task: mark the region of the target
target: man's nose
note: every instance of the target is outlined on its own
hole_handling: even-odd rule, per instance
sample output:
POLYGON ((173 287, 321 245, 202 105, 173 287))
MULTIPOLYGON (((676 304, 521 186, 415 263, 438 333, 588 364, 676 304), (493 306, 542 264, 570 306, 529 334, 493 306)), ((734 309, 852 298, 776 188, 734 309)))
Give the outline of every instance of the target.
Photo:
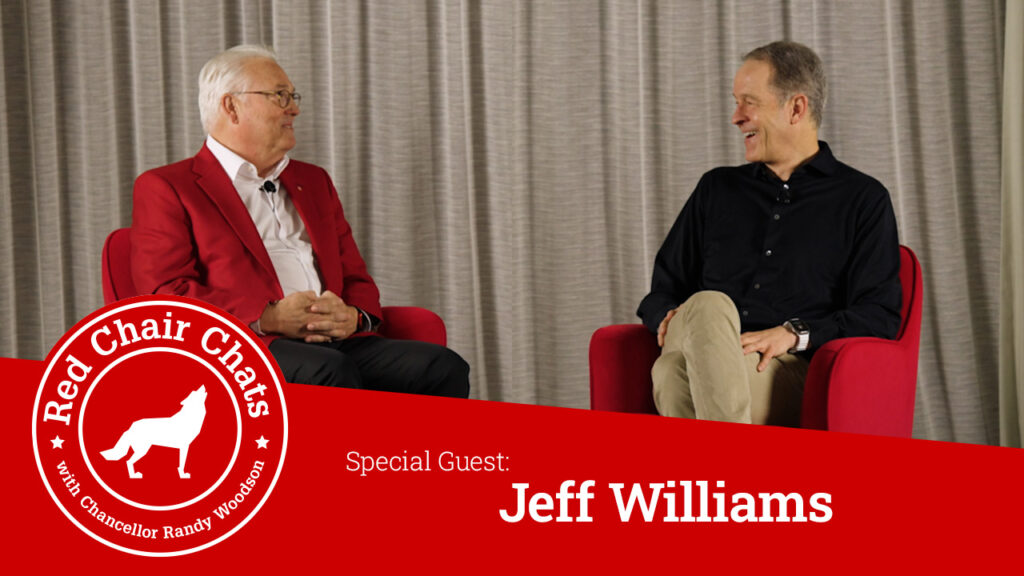
POLYGON ((737 105, 734 110, 731 119, 732 124, 738 126, 742 124, 744 120, 745 116, 741 112, 740 106, 737 105))

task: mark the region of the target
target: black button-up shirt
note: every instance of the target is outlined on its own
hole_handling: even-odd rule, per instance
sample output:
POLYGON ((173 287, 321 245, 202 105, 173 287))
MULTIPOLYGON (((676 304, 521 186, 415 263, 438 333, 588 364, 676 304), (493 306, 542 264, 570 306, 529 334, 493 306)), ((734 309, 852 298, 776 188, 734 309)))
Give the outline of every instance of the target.
POLYGON ((688 200, 655 259, 651 292, 641 302, 638 314, 653 333, 668 312, 700 290, 715 290, 726 293, 738 307, 743 331, 761 330, 780 325, 790 318, 799 318, 808 324, 812 349, 836 338, 858 336, 896 337, 900 323, 901 289, 898 276, 900 259, 896 223, 888 191, 880 182, 836 160, 825 142, 819 142, 819 154, 795 171, 787 182, 782 182, 762 163, 713 169, 704 175, 688 200))

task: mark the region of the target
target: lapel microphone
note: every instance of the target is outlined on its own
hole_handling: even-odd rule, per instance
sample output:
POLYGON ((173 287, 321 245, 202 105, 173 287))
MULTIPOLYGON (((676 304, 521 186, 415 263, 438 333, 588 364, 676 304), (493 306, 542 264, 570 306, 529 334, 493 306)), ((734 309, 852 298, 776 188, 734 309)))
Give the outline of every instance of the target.
POLYGON ((275 193, 277 189, 273 182, 266 180, 260 188, 260 190, 269 193, 275 193))

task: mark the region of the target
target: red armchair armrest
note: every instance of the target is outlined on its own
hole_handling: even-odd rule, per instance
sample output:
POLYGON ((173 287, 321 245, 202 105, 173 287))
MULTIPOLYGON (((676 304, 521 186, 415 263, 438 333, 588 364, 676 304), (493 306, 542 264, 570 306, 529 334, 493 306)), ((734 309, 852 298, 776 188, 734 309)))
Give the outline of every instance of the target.
POLYGON ((443 346, 447 345, 446 334, 446 329, 443 321, 437 314, 424 308, 396 306, 385 306, 383 310, 383 316, 380 331, 382 335, 393 339, 414 340, 437 344, 443 346))
POLYGON ((809 367, 804 392, 801 427, 806 428, 902 437, 911 437, 917 369, 917 350, 909 350, 906 342, 872 338, 845 338, 828 342, 816 352, 809 367))
POLYGON ((652 398, 651 369, 660 352, 656 339, 642 324, 622 324, 603 327, 594 332, 590 345, 589 359, 590 365, 591 408, 595 410, 656 414, 656 409, 652 398))

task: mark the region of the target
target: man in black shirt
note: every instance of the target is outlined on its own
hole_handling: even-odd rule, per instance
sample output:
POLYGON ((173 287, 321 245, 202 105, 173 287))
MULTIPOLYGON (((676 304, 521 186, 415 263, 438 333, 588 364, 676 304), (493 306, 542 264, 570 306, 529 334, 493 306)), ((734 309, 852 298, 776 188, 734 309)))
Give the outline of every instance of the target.
POLYGON ((738 422, 798 425, 804 378, 812 350, 833 339, 854 336, 895 337, 900 321, 899 250, 896 223, 887 189, 876 180, 836 160, 827 145, 816 138, 827 93, 821 60, 806 45, 777 41, 748 53, 735 77, 733 91, 736 108, 731 120, 743 134, 747 165, 714 169, 702 177, 656 257, 651 290, 637 312, 664 348, 652 371, 655 403, 663 415, 738 422))

